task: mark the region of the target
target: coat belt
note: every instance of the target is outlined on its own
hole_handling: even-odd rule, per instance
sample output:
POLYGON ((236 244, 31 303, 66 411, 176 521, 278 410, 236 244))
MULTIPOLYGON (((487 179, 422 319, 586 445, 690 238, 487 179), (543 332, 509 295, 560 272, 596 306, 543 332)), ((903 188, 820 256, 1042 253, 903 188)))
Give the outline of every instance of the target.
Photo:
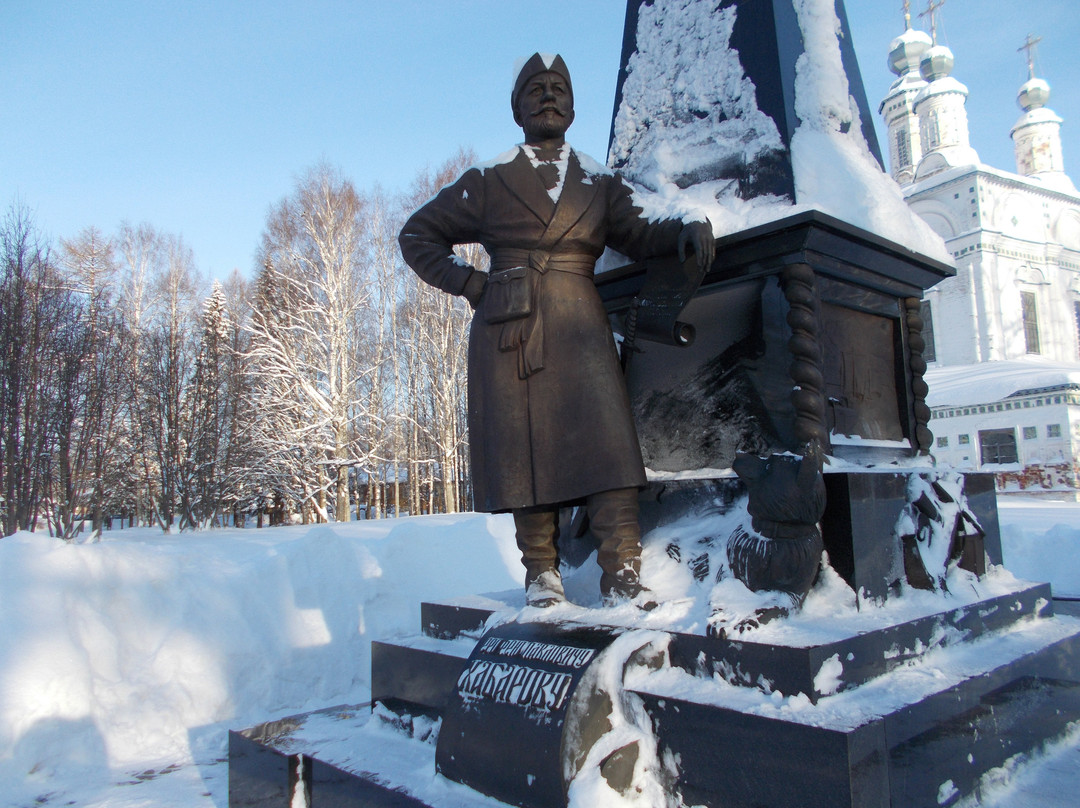
MULTIPOLYGON (((502 323, 499 340, 499 350, 506 352, 516 350, 518 359, 518 375, 521 380, 543 369, 543 344, 544 340, 542 291, 544 285, 538 276, 533 279, 533 311, 527 318, 502 323)), ((550 270, 592 277, 596 260, 595 256, 581 253, 553 253, 542 250, 529 250, 514 248, 503 248, 495 251, 491 258, 491 272, 521 266, 531 267, 541 275, 550 270)))
POLYGON ((496 271, 519 266, 529 266, 542 274, 549 270, 552 270, 587 276, 591 276, 597 259, 592 255, 580 253, 553 253, 542 250, 529 250, 514 248, 503 248, 495 250, 491 258, 491 270, 496 271))

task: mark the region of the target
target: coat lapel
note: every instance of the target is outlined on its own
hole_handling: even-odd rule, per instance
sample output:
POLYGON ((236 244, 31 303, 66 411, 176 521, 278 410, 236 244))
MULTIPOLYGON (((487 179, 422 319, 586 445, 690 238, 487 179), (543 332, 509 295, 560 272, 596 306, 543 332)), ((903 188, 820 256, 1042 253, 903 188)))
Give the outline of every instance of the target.
POLYGON ((584 215, 591 205, 598 191, 598 185, 595 181, 585 182, 586 177, 575 152, 571 151, 568 161, 567 172, 561 193, 552 218, 544 235, 544 241, 551 244, 558 242, 584 215))
POLYGON ((555 210, 555 206, 523 149, 519 148, 517 156, 509 162, 496 165, 493 170, 508 191, 545 224, 550 222, 555 210))

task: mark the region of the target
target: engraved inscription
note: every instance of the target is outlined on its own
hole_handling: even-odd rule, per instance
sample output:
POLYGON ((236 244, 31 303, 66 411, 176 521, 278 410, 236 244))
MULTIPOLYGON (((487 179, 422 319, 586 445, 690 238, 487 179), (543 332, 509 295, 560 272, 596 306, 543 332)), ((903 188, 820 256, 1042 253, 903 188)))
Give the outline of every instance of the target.
POLYGON ((529 710, 551 711, 561 709, 565 703, 573 678, 570 673, 554 672, 517 664, 478 659, 472 661, 458 680, 458 692, 466 702, 482 699, 496 703, 516 705, 529 710))
POLYGON ((584 667, 595 655, 595 650, 533 641, 488 637, 481 648, 481 653, 530 661, 543 662, 576 669, 584 667))

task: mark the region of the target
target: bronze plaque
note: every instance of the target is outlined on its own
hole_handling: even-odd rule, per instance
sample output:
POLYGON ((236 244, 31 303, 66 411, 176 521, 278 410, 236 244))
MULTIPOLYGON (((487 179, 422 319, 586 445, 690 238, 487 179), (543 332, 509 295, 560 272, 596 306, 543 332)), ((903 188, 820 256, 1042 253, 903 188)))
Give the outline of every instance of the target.
POLYGON ((897 349, 896 331, 898 320, 823 302, 821 306, 822 339, 828 424, 831 433, 870 440, 886 440, 901 441, 905 439, 900 414, 896 359, 897 349))

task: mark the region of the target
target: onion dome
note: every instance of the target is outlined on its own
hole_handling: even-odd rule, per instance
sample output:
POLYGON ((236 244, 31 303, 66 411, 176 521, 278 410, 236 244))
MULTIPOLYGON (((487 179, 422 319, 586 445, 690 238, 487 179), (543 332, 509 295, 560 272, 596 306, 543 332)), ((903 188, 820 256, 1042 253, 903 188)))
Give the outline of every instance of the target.
POLYGON ((920 60, 920 72, 924 79, 930 82, 938 80, 949 76, 954 66, 954 55, 948 47, 941 45, 934 45, 925 51, 920 60))
POLYGON ((917 70, 922 57, 932 44, 930 36, 924 32, 908 28, 904 33, 894 39, 890 45, 888 60, 889 69, 896 75, 903 75, 917 70))
POLYGON ((1042 79, 1033 77, 1023 84, 1018 93, 1017 100, 1020 107, 1026 111, 1044 107, 1049 100, 1050 88, 1048 83, 1042 79))

